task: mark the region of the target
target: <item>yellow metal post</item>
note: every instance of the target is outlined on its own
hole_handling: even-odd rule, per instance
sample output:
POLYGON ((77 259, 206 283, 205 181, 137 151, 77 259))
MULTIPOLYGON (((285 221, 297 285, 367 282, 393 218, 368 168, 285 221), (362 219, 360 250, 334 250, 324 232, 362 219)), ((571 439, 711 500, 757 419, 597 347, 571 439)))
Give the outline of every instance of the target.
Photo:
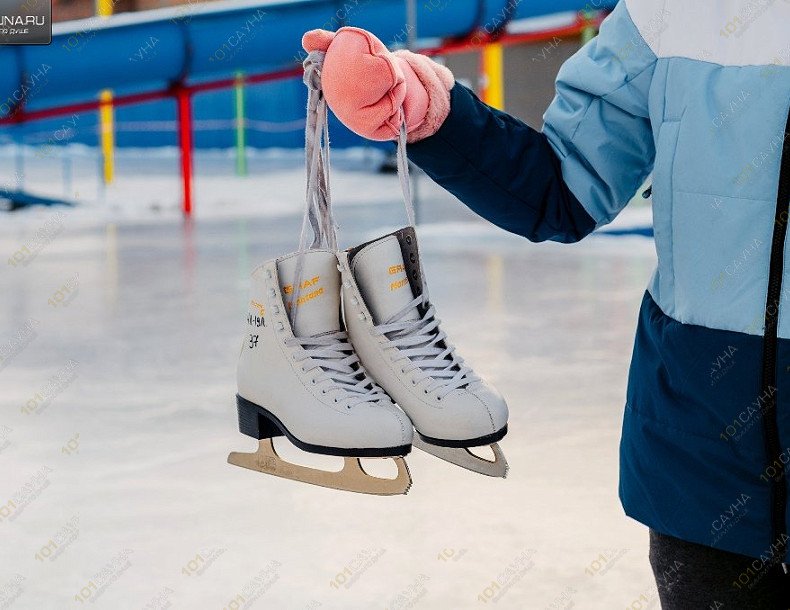
POLYGON ((102 90, 100 93, 100 127, 101 145, 103 165, 103 178, 105 184, 112 184, 114 176, 114 120, 113 97, 111 90, 102 90))
POLYGON ((101 17, 107 17, 113 14, 114 4, 114 0, 96 0, 96 14, 101 17))
MULTIPOLYGON (((112 184, 114 176, 114 120, 113 97, 111 90, 105 89, 100 92, 100 100, 101 104, 99 109, 101 149, 102 153, 103 179, 105 184, 112 184)), ((96 0, 96 13, 99 17, 106 18, 113 14, 115 0, 96 0)))
POLYGON ((504 109, 504 78, 503 45, 497 42, 493 42, 484 45, 481 52, 481 99, 490 106, 502 110, 504 109))

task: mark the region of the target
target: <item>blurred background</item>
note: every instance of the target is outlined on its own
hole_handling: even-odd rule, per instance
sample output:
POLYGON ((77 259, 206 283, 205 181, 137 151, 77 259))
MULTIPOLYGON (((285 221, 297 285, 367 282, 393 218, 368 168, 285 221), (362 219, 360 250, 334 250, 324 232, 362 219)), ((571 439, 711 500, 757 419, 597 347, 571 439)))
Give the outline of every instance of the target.
MULTIPOLYGON (((649 198, 639 193, 617 220, 576 245, 533 244, 484 222, 414 168, 411 173, 426 275, 444 326, 465 359, 499 388, 511 406, 510 432, 501 444, 512 469, 506 480, 489 480, 416 451, 408 458, 414 485, 405 497, 376 498, 325 490, 228 466, 227 452, 253 448, 235 429, 235 360, 242 335, 250 273, 260 262, 296 250, 304 198, 303 144, 306 91, 301 81, 301 35, 305 30, 353 25, 371 30, 391 48, 411 48, 444 63, 483 99, 539 129, 562 62, 593 37, 614 2, 603 0, 333 0, 181 2, 53 0, 53 41, 47 46, 0 46, 0 247, 5 255, 0 303, 0 608, 250 608, 625 608, 640 610, 659 605, 647 558, 647 532, 623 515, 617 496, 617 456, 627 371, 639 302, 655 262, 649 198)), ((371 143, 351 133, 331 117, 332 185, 342 247, 349 247, 403 226, 406 221, 389 143, 371 143)), ((332 467, 334 462, 277 445, 288 458, 332 467)))
MULTIPOLYGON (((549 2, 453 0, 413 0, 412 4, 387 0, 329 0, 285 3, 101 1, 53 0, 54 36, 51 46, 0 47, 0 161, 4 168, 0 194, 11 207, 37 201, 24 195, 83 203, 102 203, 123 213, 194 208, 200 215, 230 201, 215 179, 253 177, 234 188, 233 207, 259 204, 250 187, 262 169, 302 148, 306 93, 298 74, 304 54, 299 43, 302 32, 313 26, 335 29, 348 24, 370 29, 392 48, 412 47, 447 64, 461 82, 475 89, 483 99, 539 128, 543 112, 553 96, 553 79, 564 60, 596 33, 597 25, 606 14, 607 0, 549 2), (123 193, 133 185, 137 196, 131 203, 123 193), (144 173, 162 180, 135 182, 144 173), (203 188, 191 188, 192 180, 204 180, 203 188)), ((353 160, 377 169, 391 147, 362 140, 333 120, 332 149, 350 151, 353 160)))

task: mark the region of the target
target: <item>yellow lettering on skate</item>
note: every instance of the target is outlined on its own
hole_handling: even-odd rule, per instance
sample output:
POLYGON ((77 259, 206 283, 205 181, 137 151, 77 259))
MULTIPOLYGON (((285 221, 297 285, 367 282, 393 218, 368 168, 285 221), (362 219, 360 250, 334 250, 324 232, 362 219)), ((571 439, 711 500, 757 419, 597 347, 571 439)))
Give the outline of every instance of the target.
POLYGON ((408 278, 405 278, 391 283, 390 286, 390 290, 393 291, 399 289, 408 284, 408 278))
POLYGON ((399 264, 391 266, 388 269, 388 274, 393 275, 401 272, 405 272, 405 268, 403 264, 399 264))
POLYGON ((324 293, 324 289, 325 288, 321 287, 303 296, 300 296, 297 300, 297 306, 301 305, 307 302, 316 298, 324 293))
MULTIPOLYGON (((319 280, 321 276, 316 276, 311 279, 306 280, 302 282, 301 287, 303 289, 315 285, 319 280)), ((293 292, 293 284, 289 284, 283 287, 283 292, 287 295, 293 292)))
POLYGON ((251 300, 250 305, 258 311, 258 313, 262 318, 265 314, 265 306, 260 303, 254 300, 251 300))

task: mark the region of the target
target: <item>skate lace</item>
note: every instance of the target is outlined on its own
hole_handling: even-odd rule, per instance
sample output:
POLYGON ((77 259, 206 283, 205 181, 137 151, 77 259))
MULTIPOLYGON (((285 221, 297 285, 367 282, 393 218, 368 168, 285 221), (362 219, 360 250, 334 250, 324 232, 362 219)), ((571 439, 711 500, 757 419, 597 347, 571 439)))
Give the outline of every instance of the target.
POLYGON ((407 362, 401 369, 405 373, 418 369, 432 381, 424 388, 426 393, 436 390, 439 400, 455 389, 461 388, 479 380, 473 370, 463 363, 463 359, 456 355, 453 347, 446 342, 447 335, 440 327, 440 319, 436 317, 434 306, 429 304, 424 295, 420 295, 405 305, 384 323, 376 326, 377 330, 384 334, 399 351, 403 357, 402 361, 407 362), (425 310, 421 317, 415 320, 407 320, 401 319, 416 307, 421 307, 425 310))
MULTIPOLYGON (((300 296, 304 254, 307 249, 308 227, 312 227, 314 237, 311 248, 324 247, 337 250, 337 230, 332 211, 329 174, 330 163, 327 105, 321 87, 321 73, 325 53, 312 50, 304 61, 305 74, 303 80, 309 91, 305 143, 307 176, 306 203, 302 224, 294 283, 297 287, 292 294, 290 320, 293 329, 297 308, 292 306, 300 296)), ((425 388, 426 393, 438 390, 437 397, 441 398, 455 389, 463 387, 479 379, 446 342, 447 336, 439 327, 440 320, 436 318, 434 307, 428 303, 427 288, 423 283, 421 296, 417 297, 377 328, 398 348, 403 357, 403 373, 418 369, 431 381, 425 388), (425 311, 419 320, 402 320, 415 306, 425 311)), ((320 367, 328 374, 331 381, 330 389, 341 389, 351 396, 349 405, 376 401, 386 396, 380 388, 368 378, 348 339, 346 332, 339 332, 313 337, 291 339, 292 343, 300 345, 306 354, 300 361, 308 360, 305 371, 320 367)), ((410 185, 405 114, 401 108, 396 157, 400 184, 409 226, 415 226, 415 215, 410 185)))
MULTIPOLYGON (((336 389, 344 393, 348 408, 363 403, 374 403, 387 397, 382 390, 368 377, 350 343, 346 331, 338 331, 310 337, 292 337, 286 340, 288 346, 300 346, 303 351, 303 357, 297 357, 297 362, 303 363, 302 370, 307 373, 319 367, 329 378, 319 383, 327 384, 321 393, 328 393, 336 389)), ((334 402, 341 402, 336 396, 334 402)))

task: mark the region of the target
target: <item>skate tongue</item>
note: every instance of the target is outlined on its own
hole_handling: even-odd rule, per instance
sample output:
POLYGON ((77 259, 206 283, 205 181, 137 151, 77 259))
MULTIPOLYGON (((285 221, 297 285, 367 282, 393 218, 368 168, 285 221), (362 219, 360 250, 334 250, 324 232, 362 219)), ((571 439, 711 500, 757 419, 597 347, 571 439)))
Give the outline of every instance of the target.
MULTIPOLYGON (((294 335, 300 337, 314 336, 340 330, 340 276, 337 266, 337 259, 334 253, 323 250, 307 250, 304 255, 304 259, 295 323, 293 330, 294 335)), ((280 286, 286 306, 293 297, 295 288, 293 284, 299 254, 295 253, 278 261, 277 266, 280 286)))
MULTIPOLYGON (((405 268, 399 241, 395 235, 389 235, 366 246, 357 252, 352 261, 352 270, 363 298, 368 307, 376 325, 383 323, 414 299, 415 295, 412 290, 405 268)), ((406 313, 402 320, 414 320, 421 317, 416 307, 406 313)))

